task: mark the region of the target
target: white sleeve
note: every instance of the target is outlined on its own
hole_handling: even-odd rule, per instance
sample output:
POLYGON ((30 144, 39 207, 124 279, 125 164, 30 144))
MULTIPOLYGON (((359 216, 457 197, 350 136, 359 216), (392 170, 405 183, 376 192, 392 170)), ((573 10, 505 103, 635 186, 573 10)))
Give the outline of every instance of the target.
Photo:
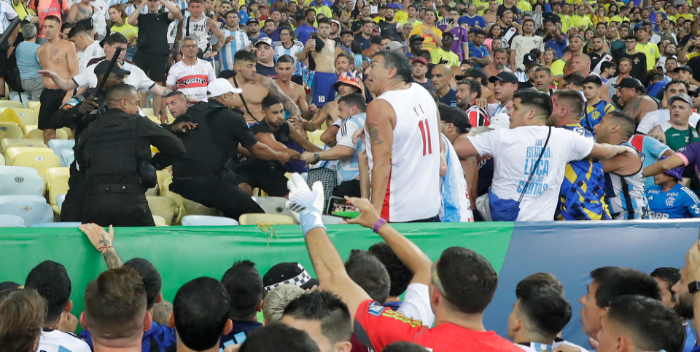
POLYGON ((96 63, 87 67, 80 73, 72 78, 74 82, 79 88, 84 87, 96 87, 98 82, 97 83, 97 78, 94 72, 94 68, 96 67, 96 63))
POLYGON ((407 288, 405 292, 404 299, 399 308, 398 312, 411 319, 416 320, 420 320, 424 326, 432 327, 434 323, 435 317, 430 305, 430 299, 429 288, 427 285, 419 283, 411 283, 407 288))
POLYGON ((134 65, 132 65, 130 74, 125 82, 126 83, 135 87, 139 92, 144 93, 151 89, 156 83, 148 77, 143 70, 134 65))
POLYGON ((476 136, 468 136, 469 141, 470 141, 479 154, 480 156, 487 155, 493 155, 494 150, 493 145, 498 144, 503 130, 501 129, 480 134, 476 136))
MULTIPOLYGON (((342 128, 339 130, 336 136, 336 145, 340 145, 356 149, 356 145, 352 142, 353 135, 356 131, 360 129, 360 127, 353 123, 345 123, 346 127, 344 136, 342 132, 342 128)), ((340 120, 342 119, 337 119, 340 120)))
POLYGON ((167 75, 166 81, 166 85, 169 86, 176 86, 177 81, 176 78, 176 69, 173 65, 173 67, 171 67, 167 75))
POLYGON ((3 0, 3 5, 5 8, 6 16, 7 20, 12 20, 18 16, 18 15, 12 6, 7 2, 4 2, 3 0))
POLYGON ((652 111, 644 115, 637 128, 637 132, 645 134, 648 134, 657 124, 658 119, 656 111, 652 111))
POLYGON ((208 82, 211 82, 215 80, 216 78, 216 77, 213 66, 212 65, 208 65, 208 82))
POLYGON ((592 138, 584 137, 577 133, 567 130, 558 130, 561 132, 566 132, 564 139, 568 142, 569 148, 568 161, 580 160, 586 158, 591 152, 595 144, 595 140, 592 138))

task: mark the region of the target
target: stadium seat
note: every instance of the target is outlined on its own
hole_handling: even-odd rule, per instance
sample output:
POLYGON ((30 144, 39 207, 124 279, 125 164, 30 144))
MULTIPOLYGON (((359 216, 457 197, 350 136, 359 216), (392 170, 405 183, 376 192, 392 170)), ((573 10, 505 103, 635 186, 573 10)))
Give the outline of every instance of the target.
MULTIPOLYGON (((17 123, 18 126, 21 127, 25 124, 17 113, 14 109, 4 108, 0 114, 0 121, 7 122, 12 122, 17 123)), ((0 101, 1 104, 4 101, 0 101)))
POLYGON ((31 107, 31 108, 35 113, 38 117, 40 110, 40 105, 35 106, 31 107))
POLYGON ((4 166, 0 166, 0 195, 28 195, 43 196, 44 192, 44 181, 35 169, 26 167, 4 166))
POLYGON ((28 101, 27 104, 27 108, 30 109, 34 109, 34 107, 40 107, 41 105, 42 104, 38 101, 28 101))
POLYGON ((24 221, 22 217, 15 215, 0 215, 0 227, 24 227, 24 221))
POLYGON ((168 226, 172 224, 174 220, 177 220, 180 210, 176 201, 169 197, 147 196, 147 200, 151 211, 153 215, 159 216, 163 218, 168 226))
POLYGON ((326 144, 320 140, 321 136, 325 131, 323 130, 318 130, 311 132, 307 132, 309 142, 310 141, 311 142, 315 145, 322 147, 326 144))
POLYGON ((68 183, 70 175, 70 171, 68 167, 55 167, 45 170, 45 177, 49 194, 49 203, 56 214, 61 214, 60 208, 57 203, 57 198, 59 195, 66 194, 69 188, 68 183))
POLYGON ((212 216, 192 215, 188 215, 182 218, 182 226, 232 226, 239 225, 238 221, 228 218, 224 217, 212 216))
POLYGON ((69 167, 73 162, 75 159, 74 154, 74 150, 70 149, 65 149, 61 151, 60 160, 61 158, 61 165, 65 165, 69 167))
MULTIPOLYGON (((57 156, 61 157, 62 155, 61 152, 67 149, 72 150, 75 145, 75 140, 71 140, 69 139, 65 140, 59 139, 53 139, 49 141, 49 148, 51 148, 57 156)), ((71 164, 64 164, 66 160, 61 158, 61 166, 67 167, 71 164)))
POLYGON ((181 206, 181 212, 182 216, 187 215, 202 215, 215 216, 219 215, 218 209, 207 207, 199 203, 186 199, 180 195, 171 191, 169 191, 166 196, 174 199, 179 206, 181 206))
MULTIPOLYGON (((53 211, 50 205, 46 203, 42 196, 40 200, 31 198, 27 196, 13 196, 18 198, 13 201, 4 202, 0 203, 0 214, 12 215, 16 215, 22 218, 26 227, 38 223, 47 223, 53 221, 53 211)), ((0 197, 1 199, 9 196, 0 197)))
POLYGON ((6 111, 14 111, 19 117, 23 125, 34 125, 38 124, 38 114, 31 109, 19 108, 13 108, 11 109, 6 109, 6 111))
POLYGON ((18 127, 18 124, 11 122, 0 122, 0 139, 5 138, 12 138, 16 139, 23 138, 25 135, 20 127, 18 127))
MULTIPOLYGON (((43 140, 43 130, 38 129, 36 125, 26 125, 21 128, 25 131, 26 138, 31 139, 39 139, 43 140)), ((65 130, 60 129, 56 131, 56 139, 68 139, 68 136, 65 130)))
POLYGON ((2 147, 3 152, 7 151, 9 148, 14 147, 39 148, 48 148, 42 140, 32 139, 22 139, 8 138, 4 138, 0 143, 2 147))
POLYGON ((153 218, 156 226, 159 227, 164 226, 168 226, 164 218, 160 216, 154 215, 153 214, 153 218))
POLYGON ((295 223, 294 219, 290 216, 275 214, 243 214, 239 219, 239 223, 242 225, 254 225, 258 224, 275 225, 294 225, 295 223))
POLYGON ((147 117, 148 116, 155 116, 154 109, 152 108, 141 108, 141 109, 147 117))
MULTIPOLYGON (((73 132, 69 127, 64 127, 60 129, 62 130, 60 131, 64 131, 66 134, 67 139, 74 139, 73 132)), ((58 137, 58 134, 57 135, 58 137)))
POLYGON ((56 204, 59 210, 63 209, 62 208, 62 204, 64 203, 66 196, 66 194, 61 194, 56 197, 56 204))
POLYGON ((4 100, 0 101, 0 107, 3 108, 24 108, 24 106, 20 101, 8 100, 4 100))
POLYGON ((287 199, 283 197, 252 197, 260 206, 264 210, 266 214, 280 214, 289 216, 294 217, 292 212, 286 208, 287 199))
POLYGON ((81 222, 52 222, 50 223, 40 223, 31 225, 30 227, 55 228, 77 228, 80 224, 81 226, 81 222))
POLYGON ((60 167, 60 158, 54 154, 52 150, 47 148, 35 148, 11 147, 6 151, 6 155, 10 160, 10 164, 13 166, 31 167, 36 169, 40 176, 44 177, 46 169, 53 167, 60 167))
POLYGON ((338 224, 342 221, 344 221, 344 219, 340 217, 328 215, 322 215, 322 220, 323 224, 327 225, 338 224))
POLYGON ((163 170, 157 171, 157 179, 159 195, 162 196, 166 196, 169 191, 169 186, 172 182, 172 172, 167 168, 163 170))

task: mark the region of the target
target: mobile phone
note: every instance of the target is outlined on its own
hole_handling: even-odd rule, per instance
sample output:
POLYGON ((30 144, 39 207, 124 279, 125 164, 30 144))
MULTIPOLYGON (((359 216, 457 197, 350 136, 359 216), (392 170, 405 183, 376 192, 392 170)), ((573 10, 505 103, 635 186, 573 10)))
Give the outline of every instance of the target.
POLYGON ((354 206, 347 201, 343 198, 337 197, 330 197, 327 209, 327 213, 331 215, 346 218, 357 218, 360 214, 360 209, 354 206))

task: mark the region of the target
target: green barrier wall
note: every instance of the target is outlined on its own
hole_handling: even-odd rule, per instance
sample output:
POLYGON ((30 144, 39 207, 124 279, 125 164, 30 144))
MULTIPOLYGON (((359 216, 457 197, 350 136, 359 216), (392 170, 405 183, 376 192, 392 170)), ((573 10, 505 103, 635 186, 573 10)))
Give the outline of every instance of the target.
MULTIPOLYGON (((262 276, 273 265, 280 262, 295 261, 301 262, 309 272, 313 271, 299 225, 272 226, 274 234, 270 231, 265 232, 256 226, 210 227, 116 228, 114 244, 123 261, 136 257, 142 257, 151 261, 163 276, 162 294, 170 302, 180 286, 196 277, 209 276, 219 280, 235 260, 248 259, 254 261, 262 276)), ((76 316, 83 310, 83 293, 87 284, 106 268, 102 257, 78 229, 70 228, 0 228, 0 281, 14 281, 23 284, 29 271, 43 260, 53 260, 62 264, 66 267, 72 281, 74 312, 76 316)), ((475 250, 486 257, 499 273, 504 260, 513 229, 513 223, 481 223, 475 224, 423 223, 419 224, 399 224, 394 227, 415 242, 431 259, 436 260, 444 249, 453 246, 464 246, 475 250)), ((382 239, 378 235, 357 225, 334 225, 328 227, 329 233, 344 260, 352 249, 365 249, 382 239)))

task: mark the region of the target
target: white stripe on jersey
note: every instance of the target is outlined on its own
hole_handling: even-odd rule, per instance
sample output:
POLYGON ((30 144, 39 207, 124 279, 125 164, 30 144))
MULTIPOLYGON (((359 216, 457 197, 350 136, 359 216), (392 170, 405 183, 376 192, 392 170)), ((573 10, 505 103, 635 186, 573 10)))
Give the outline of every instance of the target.
POLYGON ((300 41, 294 40, 291 48, 285 48, 281 41, 274 43, 275 55, 275 60, 284 55, 288 55, 294 58, 295 62, 295 70, 294 75, 302 75, 301 70, 301 64, 298 60, 297 57, 302 50, 304 49, 304 45, 300 41))
POLYGON ((693 191, 686 187, 681 187, 681 190, 685 192, 696 204, 699 203, 700 203, 700 199, 693 191))
POLYGON ((236 52, 242 50, 246 47, 251 44, 251 43, 247 35, 244 31, 238 30, 237 31, 224 28, 222 30, 224 39, 230 36, 234 36, 234 41, 227 44, 223 47, 220 57, 221 65, 222 65, 221 70, 233 70, 233 63, 236 52))

